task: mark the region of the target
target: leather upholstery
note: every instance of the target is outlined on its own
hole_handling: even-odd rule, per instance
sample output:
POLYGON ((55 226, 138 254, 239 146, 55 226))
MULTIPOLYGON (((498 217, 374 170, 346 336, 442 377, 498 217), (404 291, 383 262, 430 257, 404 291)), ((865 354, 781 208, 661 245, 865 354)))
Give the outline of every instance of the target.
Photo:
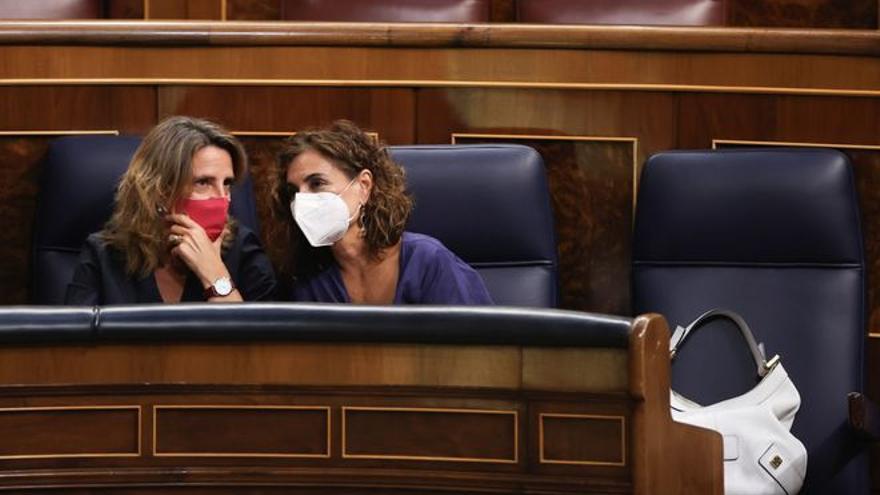
POLYGON ((0 343, 15 343, 78 340, 97 342, 126 341, 244 341, 267 340, 337 342, 383 342, 494 345, 589 346, 627 349, 632 320, 628 318, 549 309, 456 306, 377 306, 289 303, 247 303, 231 305, 201 303, 172 305, 141 305, 82 308, 0 307, 0 343))
MULTIPOLYGON (((863 350, 865 334, 865 273, 860 222, 851 167, 846 156, 834 150, 758 149, 744 150, 667 152, 650 157, 642 172, 634 235, 633 274, 633 310, 637 313, 654 312, 665 314, 671 326, 687 324, 705 310, 718 307, 737 311, 747 320, 759 342, 765 342, 767 358, 779 353, 803 400, 792 431, 808 448, 808 470, 804 493, 868 493, 867 453, 847 428, 847 392, 863 390, 863 350)), ((754 385, 755 372, 746 345, 730 326, 715 324, 702 329, 687 342, 673 365, 673 388, 700 402, 709 403, 741 393, 754 385)))
POLYGON ((542 158, 533 148, 517 145, 432 145, 428 146, 397 146, 389 148, 392 156, 406 171, 408 188, 414 197, 415 207, 407 228, 412 231, 430 235, 438 239, 465 261, 474 266, 483 278, 496 304, 522 306, 554 307, 557 302, 557 257, 553 216, 542 158))
POLYGON ((27 0, 25 1, 8 1, 0 2, 0 19, 96 19, 102 17, 103 0, 27 0))
POLYGON ((49 308, 43 307, 8 306, 0 308, 0 341, 9 344, 45 342, 61 343, 72 342, 83 342, 93 339, 97 318, 98 308, 84 307, 59 307, 49 308))
POLYGON ((282 5, 282 20, 344 22, 432 22, 471 23, 488 22, 490 15, 490 0, 283 0, 282 5))
POLYGON ((278 338, 286 340, 511 345, 627 347, 631 320, 627 318, 546 309, 451 306, 374 306, 319 304, 255 304, 238 305, 212 305, 208 304, 116 306, 101 309, 97 329, 99 339, 145 339, 149 340, 180 339, 233 339, 278 338))
POLYGON ((516 0, 516 14, 518 22, 550 24, 621 24, 654 25, 710 26, 720 26, 725 24, 725 0, 539 0, 516 0))
MULTIPOLYGON (((90 233, 100 230, 111 215, 116 184, 127 167, 132 155, 140 143, 140 137, 110 136, 73 136, 54 140, 50 145, 44 160, 33 238, 31 302, 38 304, 62 304, 67 285, 72 278, 83 242, 90 233)), ((231 212, 239 221, 257 231, 258 227, 250 177, 234 188, 231 212)))

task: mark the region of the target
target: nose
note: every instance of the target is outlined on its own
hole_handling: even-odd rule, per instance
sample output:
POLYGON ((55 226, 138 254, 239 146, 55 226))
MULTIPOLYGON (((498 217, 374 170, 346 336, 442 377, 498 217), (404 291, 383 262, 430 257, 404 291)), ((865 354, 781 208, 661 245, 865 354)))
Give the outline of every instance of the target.
POLYGON ((229 199, 231 194, 231 188, 222 182, 217 182, 212 188, 212 198, 225 198, 229 199))

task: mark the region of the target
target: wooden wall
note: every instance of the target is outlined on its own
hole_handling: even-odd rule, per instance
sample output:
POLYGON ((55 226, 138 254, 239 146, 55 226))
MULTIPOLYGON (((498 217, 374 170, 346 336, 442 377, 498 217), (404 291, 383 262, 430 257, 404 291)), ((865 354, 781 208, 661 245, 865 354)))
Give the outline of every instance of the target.
POLYGON ((786 143, 829 146, 843 150, 854 162, 861 198, 869 275, 868 375, 870 395, 880 397, 880 204, 876 193, 880 170, 880 34, 869 32, 587 27, 563 30, 492 26, 464 31, 454 26, 393 31, 376 24, 337 33, 338 27, 208 23, 186 26, 158 23, 105 26, 98 22, 60 30, 37 25, 0 23, 0 272, 5 282, 0 288, 0 304, 26 303, 31 227, 39 186, 40 160, 49 140, 57 135, 90 132, 142 133, 166 115, 187 114, 215 119, 241 136, 253 158, 260 210, 265 218, 266 176, 280 132, 288 133, 341 118, 351 119, 391 144, 429 143, 516 142, 536 146, 545 158, 557 222, 561 268, 562 307, 613 314, 628 314, 632 215, 640 163, 653 152, 677 148, 706 148, 744 145, 775 146, 786 143))
MULTIPOLYGON (((878 29, 878 0, 727 0, 727 25, 732 26, 757 27, 794 27, 878 29)), ((226 0, 227 20, 277 20, 282 19, 281 0, 226 0)), ((516 18, 514 5, 516 0, 492 0, 490 16, 492 22, 516 22, 516 18)), ((194 19, 217 18, 215 17, 182 17, 194 19)), ((220 3, 225 0, 202 0, 220 3)), ((158 2, 161 0, 146 0, 150 2, 158 2)), ((186 0, 191 4, 195 0, 186 0)))
MULTIPOLYGON (((878 29, 878 0, 726 0, 726 17, 728 26, 751 27, 794 27, 872 29, 878 29)), ((157 19, 239 21, 275 21, 285 19, 281 0, 104 0, 103 17, 113 19, 157 19)), ((494 23, 516 22, 515 0, 491 0, 490 21, 494 23)), ((41 0, 29 0, 36 3, 41 0)))

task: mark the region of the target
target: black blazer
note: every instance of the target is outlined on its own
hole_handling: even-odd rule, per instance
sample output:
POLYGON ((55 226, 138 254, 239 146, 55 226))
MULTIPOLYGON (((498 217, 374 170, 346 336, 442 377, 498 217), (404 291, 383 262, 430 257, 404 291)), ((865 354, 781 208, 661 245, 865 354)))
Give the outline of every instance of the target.
MULTIPOLYGON (((80 260, 71 282, 67 288, 65 303, 72 305, 102 305, 144 303, 161 303, 162 299, 153 274, 143 277, 131 276, 126 273, 124 255, 103 242, 97 233, 93 233, 87 239, 80 255, 80 260)), ((222 258, 234 283, 245 301, 271 300, 275 295, 276 281, 272 267, 255 233, 239 223, 232 245, 225 249, 222 258)), ((187 277, 180 302, 197 302, 205 300, 203 288, 195 274, 190 272, 187 277)))

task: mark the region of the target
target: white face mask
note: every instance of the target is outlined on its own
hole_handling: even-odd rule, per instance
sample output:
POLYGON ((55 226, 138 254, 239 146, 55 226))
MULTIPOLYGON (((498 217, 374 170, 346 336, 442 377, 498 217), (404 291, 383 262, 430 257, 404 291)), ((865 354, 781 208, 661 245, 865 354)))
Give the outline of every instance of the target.
POLYGON ((332 246, 344 236, 354 215, 350 215, 348 207, 340 195, 346 191, 355 181, 356 177, 339 193, 328 192, 308 193, 297 193, 290 204, 292 216, 308 241, 314 247, 332 246))

